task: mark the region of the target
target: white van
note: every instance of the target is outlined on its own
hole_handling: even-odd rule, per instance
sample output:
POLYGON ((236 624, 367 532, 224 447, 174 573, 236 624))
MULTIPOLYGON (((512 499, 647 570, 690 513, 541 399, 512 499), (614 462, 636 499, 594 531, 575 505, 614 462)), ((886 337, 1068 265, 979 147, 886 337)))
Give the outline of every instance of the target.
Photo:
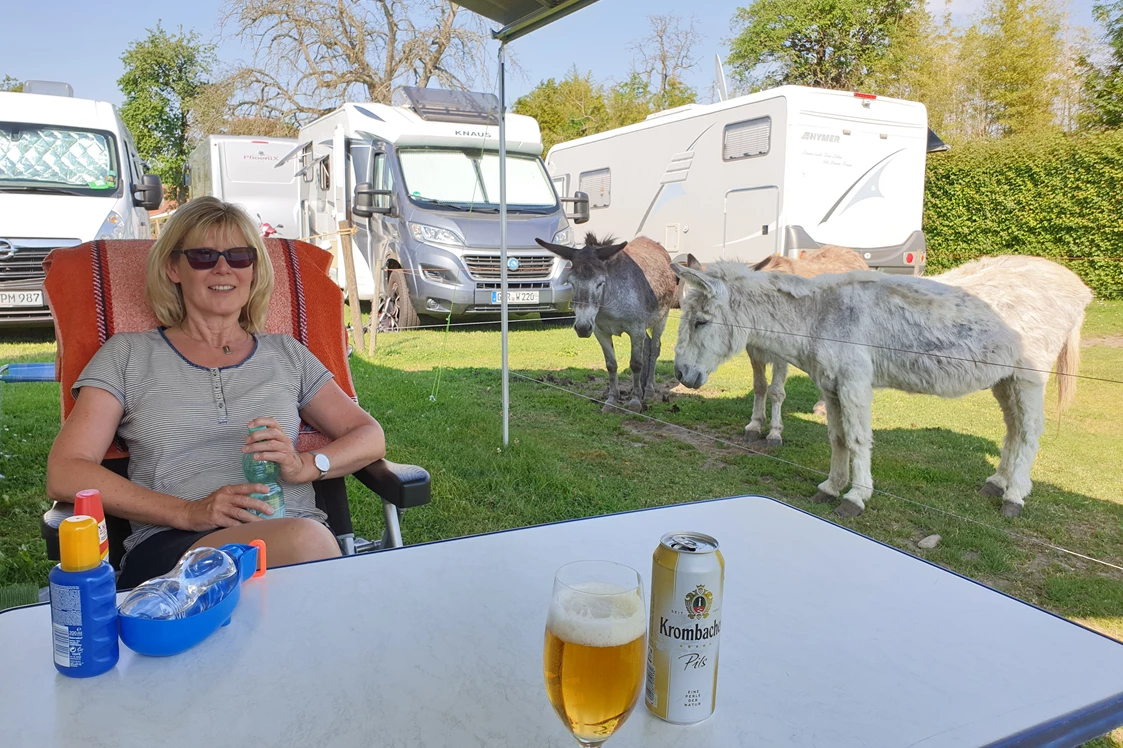
POLYGON ((131 135, 111 103, 73 98, 69 85, 29 81, 21 93, 0 93, 0 326, 22 326, 52 321, 42 292, 42 261, 52 248, 74 246, 95 239, 150 239, 148 210, 158 208, 163 198, 159 177, 145 173, 131 135), (63 96, 35 92, 61 90, 63 96))
POLYGON ((211 135, 196 147, 189 156, 187 178, 190 200, 205 195, 213 196, 225 201, 242 205, 263 229, 263 235, 294 239, 301 237, 296 216, 296 179, 291 170, 274 168, 279 161, 295 147, 296 138, 271 138, 251 136, 211 135))
MULTIPOLYGON (((408 106, 349 103, 301 128, 299 142, 287 159, 296 163, 285 170, 298 178, 300 232, 336 255, 332 271, 343 287, 338 221, 351 220, 356 230, 352 244, 359 299, 373 299, 374 287, 371 265, 380 262, 383 310, 379 323, 386 329, 415 327, 423 318, 465 317, 499 313, 501 305, 500 228, 498 181, 498 99, 490 94, 404 87, 408 106)), ((546 316, 569 313, 572 294, 565 263, 536 244, 536 238, 572 245, 573 230, 541 161, 542 142, 538 124, 532 117, 507 114, 508 300, 511 315, 536 312, 546 316)), ((580 200, 576 200, 575 224, 582 222, 580 200)))
POLYGON ((922 274, 927 257, 922 221, 926 153, 947 148, 927 127, 926 108, 920 103, 852 92, 785 86, 706 105, 689 105, 652 115, 641 123, 554 145, 545 160, 559 194, 588 193, 590 209, 589 230, 628 239, 641 234, 660 242, 676 260, 691 252, 702 262, 731 259, 755 262, 775 253, 796 258, 801 252, 832 243, 857 249, 872 268, 894 273, 922 274))

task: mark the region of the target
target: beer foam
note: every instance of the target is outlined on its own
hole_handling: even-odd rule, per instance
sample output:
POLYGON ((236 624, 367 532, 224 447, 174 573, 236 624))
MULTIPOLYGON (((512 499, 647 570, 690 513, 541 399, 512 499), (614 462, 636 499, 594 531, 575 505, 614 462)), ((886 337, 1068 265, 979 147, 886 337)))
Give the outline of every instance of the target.
POLYGON ((610 647, 623 645, 643 636, 646 631, 646 616, 643 601, 638 592, 605 582, 586 582, 556 590, 548 612, 547 628, 564 641, 589 647, 610 647))

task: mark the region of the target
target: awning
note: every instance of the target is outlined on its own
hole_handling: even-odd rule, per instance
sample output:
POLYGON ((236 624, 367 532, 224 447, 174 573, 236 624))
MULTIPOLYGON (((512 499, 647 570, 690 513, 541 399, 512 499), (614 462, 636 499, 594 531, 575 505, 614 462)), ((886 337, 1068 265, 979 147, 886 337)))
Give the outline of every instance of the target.
POLYGON ((927 152, 929 153, 944 152, 950 150, 950 146, 945 143, 931 128, 928 129, 927 146, 927 152))
POLYGON ((504 44, 540 28, 562 17, 594 3, 595 0, 457 0, 457 4, 502 25, 503 27, 492 35, 504 44))

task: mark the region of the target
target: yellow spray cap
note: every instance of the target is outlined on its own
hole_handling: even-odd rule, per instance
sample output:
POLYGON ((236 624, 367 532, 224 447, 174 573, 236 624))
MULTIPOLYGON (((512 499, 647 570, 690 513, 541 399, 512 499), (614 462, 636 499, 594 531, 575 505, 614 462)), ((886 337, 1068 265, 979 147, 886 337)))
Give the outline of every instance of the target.
POLYGON ((88 570, 97 567, 101 561, 98 527, 97 522, 94 518, 83 515, 76 515, 63 520, 59 527, 60 559, 63 571, 75 572, 88 570))

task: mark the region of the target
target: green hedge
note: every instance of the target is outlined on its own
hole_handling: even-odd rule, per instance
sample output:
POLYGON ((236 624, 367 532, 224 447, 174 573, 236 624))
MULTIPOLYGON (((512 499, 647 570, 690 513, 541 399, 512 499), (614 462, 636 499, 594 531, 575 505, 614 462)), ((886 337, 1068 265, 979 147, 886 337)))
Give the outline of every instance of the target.
POLYGON ((934 274, 985 254, 1026 254, 1058 259, 1084 279, 1100 298, 1123 298, 1123 177, 1123 130, 1079 136, 1048 135, 977 141, 953 146, 952 151, 928 155, 924 223, 928 246, 928 271, 934 274))

